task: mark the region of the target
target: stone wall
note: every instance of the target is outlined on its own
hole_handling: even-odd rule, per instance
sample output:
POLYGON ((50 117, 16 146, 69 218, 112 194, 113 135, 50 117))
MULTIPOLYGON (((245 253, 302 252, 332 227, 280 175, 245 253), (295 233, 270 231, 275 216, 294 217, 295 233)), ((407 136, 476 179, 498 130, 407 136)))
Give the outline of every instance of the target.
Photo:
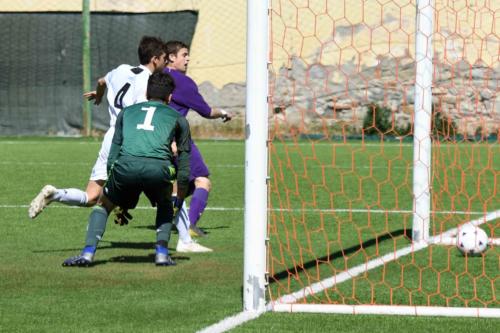
MULTIPOLYGON (((360 134, 366 113, 375 103, 392 109, 395 127, 404 127, 413 120, 415 63, 410 56, 395 58, 380 58, 377 66, 359 68, 349 61, 340 67, 316 65, 307 65, 299 58, 294 58, 288 68, 282 67, 270 74, 270 87, 272 91, 270 125, 282 134, 297 132, 305 134, 320 134, 326 136, 345 134, 360 134)), ((445 64, 435 61, 435 69, 433 89, 433 106, 452 118, 461 134, 473 135, 479 132, 483 134, 498 133, 500 129, 500 99, 499 95, 500 67, 490 68, 479 62, 472 65, 465 62, 459 62, 453 65, 445 64)), ((213 106, 229 110, 236 114, 235 121, 229 126, 221 126, 217 123, 191 116, 190 121, 194 127, 195 134, 212 137, 222 136, 243 137, 244 120, 245 88, 244 84, 230 84, 218 89, 206 82, 200 86, 200 91, 213 106)))

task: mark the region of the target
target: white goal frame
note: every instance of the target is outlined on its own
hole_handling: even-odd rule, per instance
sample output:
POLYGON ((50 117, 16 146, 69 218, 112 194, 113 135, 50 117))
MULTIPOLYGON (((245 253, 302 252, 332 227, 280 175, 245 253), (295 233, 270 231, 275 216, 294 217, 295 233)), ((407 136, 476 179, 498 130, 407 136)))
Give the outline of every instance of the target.
MULTIPOLYGON (((245 165, 245 203, 244 218, 245 224, 244 253, 243 300, 244 311, 251 320, 264 311, 369 314, 443 316, 500 317, 500 308, 469 308, 421 306, 350 305, 294 304, 295 300, 331 286, 331 281, 323 281, 290 295, 283 296, 278 300, 266 304, 266 257, 267 253, 266 240, 268 208, 267 204, 268 158, 268 108, 269 21, 270 9, 268 0, 247 0, 247 16, 247 73, 245 165)), ((448 244, 453 241, 454 229, 433 237, 429 237, 430 219, 430 186, 432 90, 433 57, 432 42, 434 13, 433 8, 434 0, 417 0, 416 71, 415 97, 413 198, 413 243, 406 248, 382 256, 331 278, 335 284, 401 257, 426 248, 432 244, 448 244)), ((500 210, 468 223, 478 225, 500 217, 500 210)), ((490 240, 491 244, 498 244, 499 240, 490 240)))

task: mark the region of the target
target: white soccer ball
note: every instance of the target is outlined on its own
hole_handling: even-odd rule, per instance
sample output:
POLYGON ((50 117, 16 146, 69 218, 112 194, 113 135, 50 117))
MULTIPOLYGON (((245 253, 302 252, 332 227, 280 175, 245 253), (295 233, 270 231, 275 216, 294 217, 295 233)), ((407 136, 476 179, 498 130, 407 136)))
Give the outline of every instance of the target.
POLYGON ((459 251, 464 254, 473 255, 479 255, 487 249, 488 243, 488 237, 485 231, 479 227, 468 224, 464 224, 458 228, 457 239, 456 245, 459 251))

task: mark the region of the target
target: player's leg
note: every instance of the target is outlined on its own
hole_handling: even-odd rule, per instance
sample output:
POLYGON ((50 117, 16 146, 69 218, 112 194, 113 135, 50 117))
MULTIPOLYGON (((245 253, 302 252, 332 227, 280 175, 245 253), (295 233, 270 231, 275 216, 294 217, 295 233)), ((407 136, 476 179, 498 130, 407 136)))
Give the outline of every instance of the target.
POLYGON ((157 172, 163 167, 152 164, 144 168, 146 172, 142 180, 144 187, 144 192, 153 205, 157 206, 155 224, 156 230, 155 263, 158 266, 169 266, 177 264, 172 259, 169 254, 168 244, 170 240, 174 214, 172 202, 172 190, 173 186, 171 180, 171 175, 167 172, 157 172))
POLYGON ((34 218, 40 214, 46 206, 55 201, 60 202, 67 205, 74 206, 87 206, 88 200, 87 193, 79 189, 73 188, 62 189, 58 189, 51 185, 45 185, 36 197, 31 201, 29 209, 29 217, 34 218))
POLYGON ((168 165, 165 161, 157 160, 152 160, 142 164, 139 180, 142 186, 143 191, 153 205, 157 207, 156 211, 155 228, 156 226, 155 264, 158 266, 169 266, 177 264, 172 259, 169 254, 168 244, 170 240, 173 223, 173 219, 174 211, 172 203, 173 182, 175 179, 175 172, 172 167, 168 165))
POLYGON ((173 212, 173 208, 170 202, 160 202, 157 204, 156 227, 155 265, 160 266, 170 266, 176 264, 169 255, 168 244, 170 240, 171 235, 173 212))
POLYGON ((51 185, 44 186, 37 196, 31 202, 29 210, 29 217, 34 218, 40 214, 44 208, 53 202, 59 202, 71 206, 90 207, 96 204, 102 191, 102 187, 107 177, 107 160, 111 143, 114 133, 114 127, 111 127, 105 135, 95 164, 92 170, 91 176, 86 191, 74 188, 58 189, 51 185))
POLYGON ((188 243, 192 241, 192 239, 189 232, 190 223, 189 219, 187 206, 185 202, 184 202, 181 209, 180 209, 178 213, 175 217, 174 220, 174 224, 176 227, 178 231, 179 237, 179 241, 184 241, 182 242, 188 243))
POLYGON ((194 182, 194 190, 192 194, 192 198, 190 203, 189 216, 191 226, 191 230, 193 230, 197 236, 205 236, 205 233, 196 226, 207 205, 209 193, 211 189, 211 183, 208 177, 209 175, 209 171, 198 149, 194 143, 191 144, 191 178, 194 182))
POLYGON ((136 178, 134 170, 130 170, 124 167, 117 161, 109 179, 105 185, 105 192, 101 196, 96 207, 92 211, 89 217, 85 245, 80 255, 68 259, 64 261, 63 266, 88 266, 92 261, 98 245, 104 234, 108 217, 111 211, 118 205, 131 209, 135 207, 138 201, 141 189, 129 180, 136 178))
POLYGON ((89 266, 92 262, 99 242, 102 238, 106 229, 106 225, 109 214, 115 206, 104 194, 99 201, 98 205, 94 207, 89 217, 85 245, 80 255, 69 258, 63 262, 62 266, 89 266))
POLYGON ((187 253, 191 253, 212 252, 213 250, 200 244, 191 238, 189 231, 190 223, 186 204, 184 201, 182 208, 174 219, 174 223, 178 229, 179 237, 176 248, 177 252, 187 253))
POLYGON ((86 191, 85 192, 87 196, 87 202, 85 206, 87 207, 91 207, 97 204, 98 201, 102 193, 104 184, 105 184, 106 180, 104 179, 102 180, 90 180, 87 185, 86 191))
POLYGON ((191 222, 190 228, 193 236, 202 237, 206 236, 206 233, 197 226, 198 222, 202 215, 207 205, 208 201, 209 193, 211 188, 211 184, 210 180, 206 177, 197 177, 194 181, 194 189, 191 200, 190 205, 189 214, 190 224, 191 222))
MULTIPOLYGON (((191 238, 190 231, 190 226, 191 224, 189 218, 187 206, 184 201, 182 207, 174 218, 174 224, 177 228, 179 237, 177 242, 176 251, 185 253, 192 252, 212 252, 212 249, 201 245, 191 238)), ((173 192, 176 193, 177 189, 176 183, 174 183, 173 192)), ((171 200, 174 202, 175 194, 171 200)))

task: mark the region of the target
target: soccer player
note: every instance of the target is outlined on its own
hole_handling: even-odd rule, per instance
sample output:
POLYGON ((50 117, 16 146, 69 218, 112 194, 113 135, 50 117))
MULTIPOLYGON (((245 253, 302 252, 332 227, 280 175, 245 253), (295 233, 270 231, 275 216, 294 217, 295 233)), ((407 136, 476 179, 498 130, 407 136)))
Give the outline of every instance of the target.
POLYGON ((29 210, 29 217, 34 218, 39 215, 46 206, 53 202, 58 202, 68 205, 75 206, 90 207, 95 205, 102 191, 103 186, 107 178, 106 165, 112 138, 115 130, 115 124, 117 116, 123 108, 146 100, 147 81, 153 72, 160 72, 164 69, 166 59, 165 44, 160 38, 145 36, 141 39, 138 49, 138 54, 140 65, 135 67, 123 64, 108 73, 102 78, 98 79, 96 90, 83 95, 89 100, 94 100, 96 105, 100 104, 107 88, 107 98, 109 106, 110 126, 104 137, 97 160, 92 170, 89 182, 85 191, 73 188, 63 189, 58 189, 51 185, 44 186, 40 192, 32 201, 29 210))
POLYGON ((190 132, 187 120, 167 105, 175 85, 169 74, 159 72, 150 76, 147 88, 147 101, 123 109, 116 118, 115 130, 107 164, 107 169, 109 176, 97 205, 90 214, 85 246, 81 254, 63 261, 63 266, 87 266, 91 264, 99 241, 104 233, 108 216, 115 206, 131 209, 135 208, 142 192, 148 197, 152 204, 157 207, 156 218, 156 252, 155 261, 156 265, 165 266, 176 265, 168 253, 168 244, 172 227, 173 207, 179 208, 188 190, 190 167, 190 132), (174 139, 177 146, 177 177, 170 145, 174 139), (172 205, 171 198, 173 183, 177 179, 177 195, 176 204, 172 205))
MULTIPOLYGON (((174 80, 176 87, 173 93, 171 101, 169 105, 179 112, 185 118, 190 109, 193 110, 203 117, 213 119, 222 118, 224 122, 231 121, 232 115, 224 110, 212 108, 208 105, 199 92, 196 83, 185 74, 190 60, 189 49, 185 43, 178 41, 170 41, 166 43, 167 61, 167 66, 164 71, 170 74, 174 80)), ((209 170, 204 161, 200 152, 194 142, 191 142, 191 169, 190 180, 191 184, 190 193, 192 197, 188 214, 180 214, 180 218, 188 215, 190 228, 199 236, 205 236, 205 233, 197 227, 197 223, 206 207, 211 186, 209 175, 209 170)), ((185 206, 181 209, 185 210, 185 206)))

